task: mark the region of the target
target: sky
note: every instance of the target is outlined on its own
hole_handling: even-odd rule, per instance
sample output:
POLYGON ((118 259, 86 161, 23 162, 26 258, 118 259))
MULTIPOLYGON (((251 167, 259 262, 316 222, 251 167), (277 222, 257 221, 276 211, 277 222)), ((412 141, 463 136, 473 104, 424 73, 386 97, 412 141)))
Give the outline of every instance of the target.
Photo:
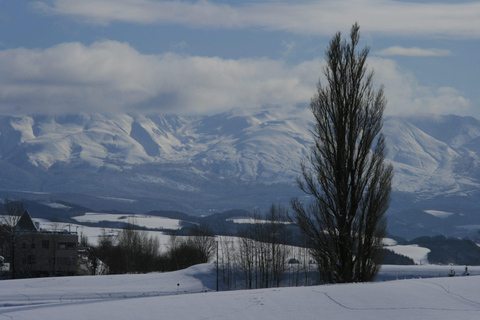
POLYGON ((469 115, 480 119, 480 1, 318 0, 205 0, 201 1, 119 0, 0 0, 0 114, 126 113, 141 113, 212 114, 234 109, 252 110, 273 108, 288 109, 308 105, 322 76, 325 49, 336 32, 347 38, 351 27, 356 21, 360 26, 360 48, 368 46, 370 50, 368 65, 375 73, 375 86, 384 85, 388 102, 386 115, 427 113, 469 115))

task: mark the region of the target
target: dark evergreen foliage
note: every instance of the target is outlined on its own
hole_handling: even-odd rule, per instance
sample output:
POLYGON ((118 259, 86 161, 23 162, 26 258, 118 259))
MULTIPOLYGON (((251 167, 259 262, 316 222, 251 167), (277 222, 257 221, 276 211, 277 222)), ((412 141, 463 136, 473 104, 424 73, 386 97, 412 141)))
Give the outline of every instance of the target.
POLYGON ((469 265, 480 265, 480 249, 473 241, 466 239, 447 238, 441 234, 436 236, 430 237, 426 236, 417 238, 409 242, 411 244, 416 244, 431 250, 427 256, 429 263, 436 264, 446 264, 469 265))
POLYGON ((399 254, 387 249, 384 249, 384 255, 385 257, 383 261, 383 264, 392 265, 415 265, 415 264, 414 260, 409 257, 399 254))

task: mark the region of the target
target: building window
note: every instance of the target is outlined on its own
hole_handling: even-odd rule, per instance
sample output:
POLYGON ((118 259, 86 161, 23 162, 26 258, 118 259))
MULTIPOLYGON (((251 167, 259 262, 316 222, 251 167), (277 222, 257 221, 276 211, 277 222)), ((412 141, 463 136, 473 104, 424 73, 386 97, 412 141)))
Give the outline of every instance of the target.
POLYGON ((49 249, 49 247, 50 241, 48 240, 42 240, 42 248, 45 249, 49 249))
POLYGON ((61 250, 72 250, 76 248, 76 243, 74 242, 59 242, 57 246, 58 249, 61 250))
POLYGON ((35 249, 36 246, 35 242, 32 242, 31 245, 31 249, 35 249))

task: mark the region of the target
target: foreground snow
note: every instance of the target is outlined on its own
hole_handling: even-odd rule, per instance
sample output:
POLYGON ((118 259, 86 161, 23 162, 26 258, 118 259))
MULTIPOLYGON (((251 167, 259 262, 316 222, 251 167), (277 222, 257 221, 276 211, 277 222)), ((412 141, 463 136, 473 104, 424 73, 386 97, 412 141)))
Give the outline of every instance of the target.
MULTIPOLYGON (((0 281, 0 319, 135 319, 286 319, 448 319, 477 319, 480 311, 480 275, 480 268, 470 268, 472 275, 464 276, 389 281, 364 284, 330 285, 306 287, 212 292, 215 288, 215 274, 213 265, 204 264, 177 272, 140 275, 94 276, 0 281)), ((383 277, 417 275, 445 275, 451 267, 439 266, 419 266, 406 268, 397 266, 386 266, 382 271, 383 277)), ((462 267, 456 267, 459 275, 462 267)))

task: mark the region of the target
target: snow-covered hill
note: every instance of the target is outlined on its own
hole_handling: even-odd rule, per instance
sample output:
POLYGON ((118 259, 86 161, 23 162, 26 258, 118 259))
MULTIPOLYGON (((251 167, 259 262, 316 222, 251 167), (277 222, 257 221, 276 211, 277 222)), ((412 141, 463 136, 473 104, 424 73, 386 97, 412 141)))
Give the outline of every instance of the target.
MULTIPOLYGON (((310 112, 302 108, 288 112, 272 109, 264 112, 248 113, 238 110, 214 115, 187 117, 172 115, 141 116, 125 114, 110 116, 96 114, 8 116, 0 117, 0 190, 4 190, 3 195, 18 197, 13 191, 23 192, 20 196, 72 201, 96 209, 112 209, 142 212, 153 210, 175 210, 200 214, 237 208, 241 209, 266 208, 273 202, 288 204, 292 196, 303 196, 296 186, 296 178, 299 174, 299 163, 308 155, 312 141, 310 130, 312 125, 310 112)), ((416 118, 386 117, 384 128, 390 152, 388 156, 395 168, 394 191, 390 213, 389 229, 395 233, 405 235, 419 235, 427 233, 460 233, 466 230, 463 226, 480 225, 480 172, 480 121, 467 117, 430 115, 416 118), (452 213, 444 219, 428 214, 428 209, 452 213)))
POLYGON ((444 277, 450 267, 430 266, 416 266, 412 268, 396 266, 392 269, 388 265, 380 274, 395 275, 400 279, 414 275, 415 279, 389 281, 365 284, 349 284, 218 292, 212 292, 215 288, 215 269, 213 265, 205 264, 170 273, 153 273, 149 274, 47 278, 3 281, 0 293, 0 317, 8 319, 72 319, 202 319, 274 319, 278 320, 303 319, 372 319, 477 319, 480 311, 480 294, 478 288, 480 284, 479 270, 472 267, 470 276, 444 277), (444 276, 440 278, 420 279, 426 276, 444 276))

